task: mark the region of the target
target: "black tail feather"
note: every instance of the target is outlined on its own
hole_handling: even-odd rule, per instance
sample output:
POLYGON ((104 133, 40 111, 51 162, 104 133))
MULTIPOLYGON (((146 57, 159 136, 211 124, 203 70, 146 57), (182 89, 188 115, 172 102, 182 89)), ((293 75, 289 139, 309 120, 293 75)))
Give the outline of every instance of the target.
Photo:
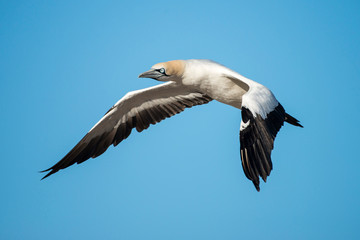
POLYGON ((298 122, 300 121, 296 119, 290 115, 286 113, 285 114, 285 122, 286 122, 295 126, 302 127, 303 129, 303 126, 298 122))

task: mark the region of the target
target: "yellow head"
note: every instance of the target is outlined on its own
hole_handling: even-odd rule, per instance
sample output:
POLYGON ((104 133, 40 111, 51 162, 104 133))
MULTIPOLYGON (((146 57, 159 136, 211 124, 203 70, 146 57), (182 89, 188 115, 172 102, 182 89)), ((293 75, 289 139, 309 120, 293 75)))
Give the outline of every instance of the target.
POLYGON ((151 67, 151 70, 150 70, 139 75, 139 78, 151 78, 160 81, 174 81, 181 78, 184 72, 185 64, 186 63, 182 60, 175 60, 171 61, 159 63, 158 63, 151 67))

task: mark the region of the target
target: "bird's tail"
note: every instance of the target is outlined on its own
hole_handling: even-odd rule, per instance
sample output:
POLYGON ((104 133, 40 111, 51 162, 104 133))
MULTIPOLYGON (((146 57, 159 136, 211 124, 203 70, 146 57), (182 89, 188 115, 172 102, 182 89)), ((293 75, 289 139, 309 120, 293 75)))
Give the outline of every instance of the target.
POLYGON ((286 113, 285 114, 285 122, 286 122, 295 126, 302 127, 303 129, 303 126, 298 122, 300 121, 290 115, 286 113))

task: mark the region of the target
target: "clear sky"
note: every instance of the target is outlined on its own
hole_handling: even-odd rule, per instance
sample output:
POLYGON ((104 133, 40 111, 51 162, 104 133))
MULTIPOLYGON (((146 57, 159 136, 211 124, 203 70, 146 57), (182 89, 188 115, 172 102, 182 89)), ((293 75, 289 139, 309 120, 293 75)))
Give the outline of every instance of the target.
POLYGON ((0 239, 236 239, 360 239, 359 225, 360 219, 359 155, 360 81, 360 1, 99 1, 73 1, 0 1, 0 87, 1 125, 0 154, 1 158, 0 179, 0 239), (63 170, 43 181, 38 171, 50 167, 64 156, 103 115, 120 98, 129 91, 156 85, 156 80, 136 78, 157 62, 204 57, 219 62, 248 77, 269 87, 289 113, 300 120, 305 129, 285 125, 278 134, 272 156, 274 169, 266 184, 262 183, 259 194, 241 169, 239 138, 240 110, 215 102, 192 108, 141 133, 134 132, 128 139, 99 157, 63 170))

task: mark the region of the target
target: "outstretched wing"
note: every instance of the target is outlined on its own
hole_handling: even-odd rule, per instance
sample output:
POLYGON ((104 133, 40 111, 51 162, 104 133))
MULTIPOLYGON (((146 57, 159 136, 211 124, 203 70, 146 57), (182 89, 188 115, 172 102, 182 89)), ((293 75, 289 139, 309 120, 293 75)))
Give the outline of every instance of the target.
POLYGON ((252 181, 258 191, 260 191, 259 183, 259 175, 266 183, 267 176, 269 176, 272 169, 271 152, 274 145, 274 140, 277 134, 284 122, 285 118, 285 111, 281 104, 276 99, 269 89, 261 85, 256 85, 248 92, 243 96, 242 109, 242 119, 240 127, 240 147, 242 166, 246 177, 252 181))
POLYGON ((53 166, 42 172, 50 171, 43 179, 53 174, 61 169, 67 168, 75 163, 82 163, 90 158, 94 158, 104 153, 111 144, 115 146, 125 139, 129 136, 133 128, 140 132, 148 128, 151 124, 155 124, 163 120, 183 111, 188 108, 210 102, 212 98, 200 92, 195 92, 192 90, 179 85, 173 82, 168 82, 156 86, 128 93, 113 106, 105 115, 83 138, 66 156, 53 166))

